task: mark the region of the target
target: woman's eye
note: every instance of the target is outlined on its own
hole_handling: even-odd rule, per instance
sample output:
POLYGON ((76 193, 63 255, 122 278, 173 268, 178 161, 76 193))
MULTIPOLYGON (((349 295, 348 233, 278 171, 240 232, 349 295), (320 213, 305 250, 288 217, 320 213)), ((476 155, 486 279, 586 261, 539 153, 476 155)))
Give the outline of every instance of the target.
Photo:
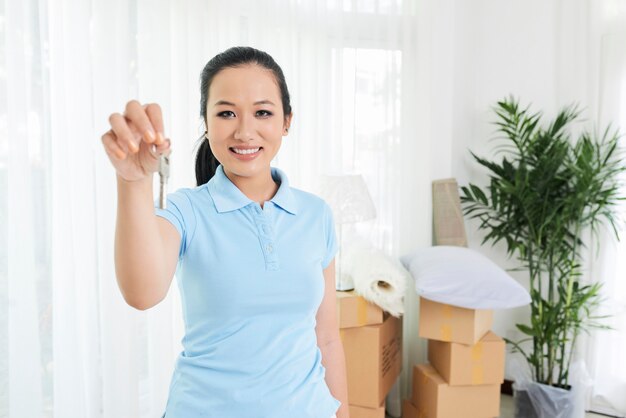
POLYGON ((256 113, 260 116, 271 116, 272 114, 272 113, 266 110, 261 110, 256 113))
POLYGON ((218 113, 218 115, 216 116, 223 117, 227 117, 231 116, 228 114, 233 114, 233 112, 231 111, 225 111, 218 113))

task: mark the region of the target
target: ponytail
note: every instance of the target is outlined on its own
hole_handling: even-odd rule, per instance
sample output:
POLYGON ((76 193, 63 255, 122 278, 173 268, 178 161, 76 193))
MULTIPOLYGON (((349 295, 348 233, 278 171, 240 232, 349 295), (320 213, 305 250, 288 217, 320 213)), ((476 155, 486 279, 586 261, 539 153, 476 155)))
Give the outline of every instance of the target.
POLYGON ((195 170, 197 185, 198 186, 205 184, 213 177, 219 165, 219 161, 215 157, 212 152, 209 145, 208 138, 207 140, 204 135, 200 138, 201 142, 200 147, 196 155, 195 170))

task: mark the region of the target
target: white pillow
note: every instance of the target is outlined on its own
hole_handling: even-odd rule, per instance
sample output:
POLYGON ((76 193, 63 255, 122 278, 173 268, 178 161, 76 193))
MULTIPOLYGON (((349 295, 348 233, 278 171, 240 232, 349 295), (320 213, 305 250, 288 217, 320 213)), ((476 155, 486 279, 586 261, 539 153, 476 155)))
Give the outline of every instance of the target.
POLYGON ((489 259, 477 252, 464 247, 442 246, 435 246, 417 250, 400 258, 401 262, 411 273, 415 281, 416 292, 421 296, 427 299, 438 302, 471 309, 506 309, 526 305, 531 302, 529 293, 513 278, 489 259))

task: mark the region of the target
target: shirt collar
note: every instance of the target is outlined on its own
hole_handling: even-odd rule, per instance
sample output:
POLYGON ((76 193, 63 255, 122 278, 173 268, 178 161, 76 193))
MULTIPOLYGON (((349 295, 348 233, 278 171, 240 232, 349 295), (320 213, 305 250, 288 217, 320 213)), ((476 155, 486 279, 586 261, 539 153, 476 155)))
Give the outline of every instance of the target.
MULTIPOLYGON (((215 174, 208 182, 208 189, 219 213, 237 210, 250 204, 255 202, 250 199, 237 188, 224 173, 223 167, 220 163, 217 168, 215 174)), ((271 166, 271 174, 274 181, 280 183, 278 191, 270 201, 292 214, 297 214, 297 207, 295 197, 289 185, 288 179, 285 173, 281 170, 271 166)))

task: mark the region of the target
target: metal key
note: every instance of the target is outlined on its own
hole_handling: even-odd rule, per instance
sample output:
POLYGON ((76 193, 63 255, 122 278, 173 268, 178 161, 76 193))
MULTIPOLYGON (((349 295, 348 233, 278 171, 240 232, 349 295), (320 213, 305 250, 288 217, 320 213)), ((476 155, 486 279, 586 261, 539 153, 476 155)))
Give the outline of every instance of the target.
POLYGON ((167 183, 169 176, 170 172, 170 168, 169 157, 161 154, 159 158, 159 175, 160 179, 159 198, 159 209, 166 209, 166 203, 167 183))

